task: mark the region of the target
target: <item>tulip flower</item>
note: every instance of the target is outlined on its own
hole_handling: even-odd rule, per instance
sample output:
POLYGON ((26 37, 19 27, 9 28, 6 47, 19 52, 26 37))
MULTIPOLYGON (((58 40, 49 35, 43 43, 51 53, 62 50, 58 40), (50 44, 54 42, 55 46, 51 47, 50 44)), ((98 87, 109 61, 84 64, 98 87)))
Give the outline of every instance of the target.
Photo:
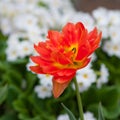
POLYGON ((67 23, 63 28, 62 31, 58 32, 59 31, 50 30, 48 31, 47 40, 44 42, 40 42, 36 45, 34 45, 35 50, 37 51, 39 55, 37 56, 31 56, 31 60, 36 64, 34 66, 30 66, 31 71, 32 71, 38 74, 45 74, 52 75, 53 77, 52 81, 53 83, 53 93, 55 98, 57 98, 62 94, 65 89, 69 84, 76 74, 77 69, 81 69, 87 65, 90 61, 90 56, 99 46, 100 41, 101 37, 101 32, 98 32, 97 28, 94 28, 92 31, 88 32, 88 31, 81 22, 79 22, 75 24, 71 23, 67 23))

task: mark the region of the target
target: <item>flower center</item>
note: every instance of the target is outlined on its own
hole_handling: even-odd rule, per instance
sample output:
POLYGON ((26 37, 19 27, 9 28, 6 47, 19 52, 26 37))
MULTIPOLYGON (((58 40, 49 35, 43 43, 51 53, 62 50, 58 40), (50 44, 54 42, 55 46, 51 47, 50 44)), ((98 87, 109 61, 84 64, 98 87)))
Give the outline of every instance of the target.
POLYGON ((89 75, 85 74, 82 76, 86 79, 89 77, 87 76, 89 75))
POLYGON ((42 91, 47 92, 48 91, 46 87, 44 87, 43 86, 42 91))
POLYGON ((75 53, 76 53, 76 48, 74 48, 76 47, 72 48, 72 52, 75 53))

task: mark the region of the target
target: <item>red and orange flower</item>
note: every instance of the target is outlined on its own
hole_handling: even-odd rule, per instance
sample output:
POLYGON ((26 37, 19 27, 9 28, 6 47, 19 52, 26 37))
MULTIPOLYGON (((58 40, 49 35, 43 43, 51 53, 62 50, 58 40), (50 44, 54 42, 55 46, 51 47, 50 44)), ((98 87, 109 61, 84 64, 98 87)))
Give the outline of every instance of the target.
POLYGON ((53 93, 55 98, 59 97, 63 92, 70 82, 75 75, 77 70, 82 68, 86 66, 90 61, 90 57, 89 57, 99 46, 100 41, 101 37, 101 31, 99 34, 98 31, 95 27, 91 32, 88 32, 87 30, 81 22, 79 22, 75 24, 71 23, 67 23, 64 27, 61 32, 55 31, 51 31, 53 30, 48 31, 48 35, 47 37, 48 39, 44 42, 39 42, 38 45, 34 45, 35 50, 40 54, 37 56, 31 56, 32 61, 37 64, 35 66, 31 66, 30 69, 34 72, 40 74, 48 74, 53 75, 53 81, 52 79, 53 85, 53 93))

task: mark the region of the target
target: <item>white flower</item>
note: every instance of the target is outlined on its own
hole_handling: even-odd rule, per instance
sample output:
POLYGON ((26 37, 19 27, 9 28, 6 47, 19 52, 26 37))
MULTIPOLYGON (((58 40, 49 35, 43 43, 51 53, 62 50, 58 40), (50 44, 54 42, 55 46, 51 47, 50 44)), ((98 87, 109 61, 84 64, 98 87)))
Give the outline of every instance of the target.
POLYGON ((97 23, 97 25, 103 26, 107 26, 109 24, 108 19, 109 21, 108 17, 105 16, 108 16, 108 10, 104 8, 100 7, 100 8, 93 10, 92 14, 95 19, 97 23))
POLYGON ((107 83, 108 81, 109 73, 107 67, 103 64, 101 64, 100 71, 100 76, 97 81, 97 86, 99 89, 102 85, 103 84, 107 83))
POLYGON ((113 56, 114 55, 120 58, 120 42, 116 43, 112 41, 106 41, 103 47, 103 50, 107 53, 108 53, 109 56, 113 56))
POLYGON ((63 3, 63 0, 50 0, 52 1, 46 0, 41 1, 46 4, 48 7, 49 8, 45 10, 45 8, 40 9, 39 13, 38 11, 39 15, 40 23, 43 23, 43 25, 46 24, 46 25, 51 27, 54 28, 54 27, 57 28, 61 27, 62 25, 66 24, 67 20, 68 22, 69 17, 74 10, 70 1, 69 0, 65 0, 63 3))
POLYGON ((43 85, 48 86, 52 86, 52 80, 53 76, 52 75, 44 74, 38 74, 38 78, 40 79, 40 83, 43 85))
POLYGON ((1 27, 0 28, 2 32, 4 35, 8 35, 8 34, 12 33, 13 29, 11 23, 9 19, 1 19, 0 24, 1 27))
POLYGON ((73 13, 73 15, 71 17, 70 21, 75 22, 75 23, 81 21, 89 31, 93 29, 94 23, 94 19, 91 17, 93 16, 91 16, 87 13, 79 12, 75 12, 77 13, 73 13), (74 17, 73 18, 73 16, 74 16, 74 17))
POLYGON ((97 25, 97 27, 102 33, 102 37, 105 38, 105 39, 109 37, 109 27, 107 27, 103 25, 97 25))
POLYGON ((96 119, 93 114, 94 113, 92 113, 88 111, 85 113, 84 114, 84 119, 87 120, 96 120, 96 119))
POLYGON ((10 36, 8 38, 7 42, 8 48, 9 46, 13 47, 14 45, 14 47, 18 45, 19 43, 19 34, 15 33, 14 34, 10 34, 10 36))
POLYGON ((0 1, 0 15, 2 15, 4 17, 12 18, 13 17, 17 14, 16 7, 13 3, 12 5, 12 2, 4 1, 0 1))
POLYGON ((116 25, 114 26, 119 25, 120 25, 120 11, 118 10, 110 10, 108 13, 109 23, 111 26, 116 25))
POLYGON ((18 52, 17 46, 13 46, 15 47, 7 47, 6 52, 8 62, 9 61, 13 61, 18 60, 16 59, 20 56, 18 56, 19 50, 18 52))
POLYGON ((19 47, 19 39, 17 38, 19 38, 18 34, 13 34, 9 36, 7 43, 8 47, 6 48, 6 52, 7 60, 10 61, 15 61, 19 56, 18 45, 19 47))
POLYGON ((58 116, 57 119, 58 120, 69 120, 69 116, 66 114, 62 114, 58 116))
POLYGON ((19 44, 18 49, 19 53, 19 57, 22 58, 23 58, 33 53, 33 44, 31 42, 27 41, 21 41, 19 44))
POLYGON ((97 58, 96 54, 94 53, 90 56, 91 58, 91 62, 90 63, 96 60, 97 58))
POLYGON ((29 4, 35 4, 39 1, 37 0, 28 0, 30 1, 26 0, 12 0, 10 1, 16 4, 19 4, 23 5, 28 3, 29 4))
MULTIPOLYGON (((96 120, 96 119, 93 114, 94 113, 92 113, 88 111, 84 113, 84 120, 96 120)), ((62 114, 58 116, 57 120, 70 120, 68 115, 66 114, 62 114)), ((80 119, 79 118, 79 120, 80 120, 80 119)))
POLYGON ((38 28, 37 26, 35 27, 34 28, 29 30, 28 32, 27 30, 27 34, 29 39, 32 43, 37 43, 41 41, 44 41, 45 40, 45 36, 47 32, 48 29, 44 27, 40 28, 38 28))
POLYGON ((105 52, 110 56, 112 56, 111 49, 111 41, 106 40, 103 46, 102 47, 105 52))
POLYGON ((22 30, 27 31, 30 29, 33 29, 35 25, 36 27, 37 25, 38 20, 34 15, 30 14, 26 14, 28 13, 24 14, 21 14, 15 17, 14 20, 14 25, 18 30, 22 30))
POLYGON ((46 0, 44 0, 42 1, 49 5, 50 9, 54 7, 56 10, 62 10, 62 11, 66 9, 73 9, 73 7, 70 1, 71 0, 64 0, 66 1, 62 0, 50 0, 52 1, 46 0))
POLYGON ((51 10, 49 10, 45 8, 41 7, 42 8, 37 9, 35 15, 36 13, 36 15, 38 19, 38 24, 40 28, 44 27, 42 28, 46 27, 45 28, 53 27, 55 23, 54 22, 53 20, 54 16, 51 16, 51 10), (48 11, 49 11, 49 12, 48 13, 48 11))
POLYGON ((35 85, 35 92, 36 92, 38 97, 42 99, 48 98, 52 96, 52 87, 50 86, 41 85, 37 85, 36 87, 35 85))
POLYGON ((110 36, 112 41, 116 43, 120 42, 120 35, 119 28, 120 30, 120 25, 118 26, 114 26, 116 25, 112 26, 109 28, 109 36, 110 36))
MULTIPOLYGON (((88 89, 92 84, 93 83, 96 81, 96 75, 93 70, 89 67, 88 67, 81 69, 77 71, 76 77, 79 88, 79 92, 82 92, 88 89)), ((73 85, 74 90, 75 88, 74 83, 73 85)))
POLYGON ((66 18, 70 15, 68 14, 69 15, 64 14, 60 14, 60 12, 54 8, 52 8, 51 11, 51 20, 55 23, 51 26, 54 27, 59 28, 60 27, 67 22, 68 18, 66 18), (62 20, 60 22, 60 20, 62 16, 62 20))

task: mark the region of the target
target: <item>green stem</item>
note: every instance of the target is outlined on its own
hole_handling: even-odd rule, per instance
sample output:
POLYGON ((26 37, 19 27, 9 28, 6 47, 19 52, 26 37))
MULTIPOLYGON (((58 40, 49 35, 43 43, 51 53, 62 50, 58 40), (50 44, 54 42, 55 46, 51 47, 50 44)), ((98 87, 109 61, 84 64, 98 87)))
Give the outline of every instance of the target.
POLYGON ((81 97, 79 91, 78 84, 75 76, 74 78, 74 82, 76 90, 76 94, 78 105, 79 112, 80 116, 80 120, 84 120, 83 111, 82 102, 81 97))

